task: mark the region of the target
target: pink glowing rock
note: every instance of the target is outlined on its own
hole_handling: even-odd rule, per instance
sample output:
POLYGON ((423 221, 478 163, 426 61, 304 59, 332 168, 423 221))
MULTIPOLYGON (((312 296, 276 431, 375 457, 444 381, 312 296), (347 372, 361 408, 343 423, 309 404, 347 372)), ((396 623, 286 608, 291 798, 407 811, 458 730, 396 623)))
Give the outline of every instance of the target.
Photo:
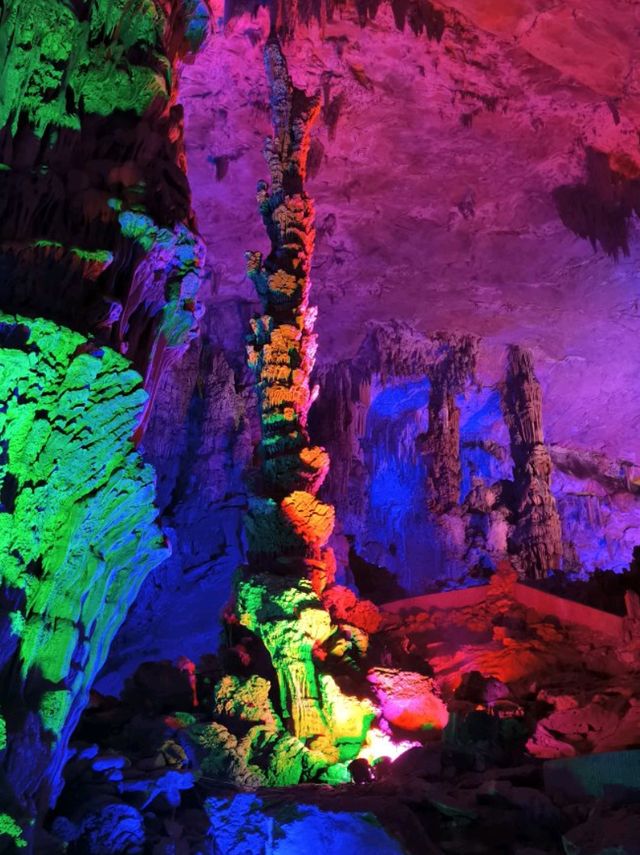
POLYGON ((414 672, 400 671, 395 669, 375 668, 368 673, 367 678, 371 684, 385 719, 392 725, 410 731, 416 731, 436 729, 440 730, 446 726, 449 717, 447 708, 438 694, 434 681, 428 677, 414 672))
POLYGON ((194 707, 198 707, 197 689, 196 666, 194 662, 185 656, 180 656, 177 661, 176 664, 179 670, 187 675, 189 681, 189 685, 192 693, 192 702, 194 707))
POLYGON ((540 759, 553 759, 565 757, 572 757, 576 755, 576 750, 572 745, 557 738, 548 730, 542 722, 539 722, 536 727, 535 733, 527 742, 526 746, 527 750, 531 755, 540 759))

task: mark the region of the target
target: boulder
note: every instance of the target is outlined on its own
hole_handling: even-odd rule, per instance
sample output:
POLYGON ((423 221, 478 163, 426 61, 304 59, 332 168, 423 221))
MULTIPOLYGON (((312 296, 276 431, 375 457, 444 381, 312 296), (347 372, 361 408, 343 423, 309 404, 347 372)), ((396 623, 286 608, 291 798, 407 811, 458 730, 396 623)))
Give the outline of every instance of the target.
POLYGON ((508 699, 511 693, 509 687, 498 679, 491 677, 486 677, 478 671, 471 671, 462 675, 461 681, 455 693, 456 699, 489 707, 499 700, 508 699))
POLYGON ((369 671, 367 678, 372 686, 384 717, 391 725, 408 731, 441 730, 446 726, 449 717, 446 707, 438 693, 434 681, 427 676, 413 672, 386 668, 374 668, 369 671))
POLYGON ((440 775, 442 766, 442 749, 440 743, 435 743, 422 747, 415 747, 408 750, 395 760, 391 766, 390 775, 394 778, 406 777, 411 778, 419 777, 424 778, 434 778, 440 775))

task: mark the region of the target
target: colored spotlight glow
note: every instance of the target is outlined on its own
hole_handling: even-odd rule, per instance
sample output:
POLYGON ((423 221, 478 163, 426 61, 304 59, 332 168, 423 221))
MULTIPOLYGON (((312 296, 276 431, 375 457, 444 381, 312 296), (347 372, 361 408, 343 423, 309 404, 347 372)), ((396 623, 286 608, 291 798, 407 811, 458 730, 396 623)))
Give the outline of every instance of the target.
POLYGON ((365 759, 372 765, 383 757, 388 757, 393 761, 412 748, 421 746, 420 742, 407 740, 401 741, 395 741, 387 734, 377 728, 371 728, 367 734, 367 738, 361 750, 358 755, 359 758, 365 759))

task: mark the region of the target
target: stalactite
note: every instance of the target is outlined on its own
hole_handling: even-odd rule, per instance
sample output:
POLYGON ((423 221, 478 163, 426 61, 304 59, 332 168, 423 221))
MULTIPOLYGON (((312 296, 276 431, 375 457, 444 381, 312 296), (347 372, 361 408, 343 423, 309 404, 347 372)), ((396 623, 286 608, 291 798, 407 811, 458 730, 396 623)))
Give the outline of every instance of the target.
POLYGON ((371 325, 353 363, 354 369, 364 378, 369 379, 376 374, 383 385, 392 378, 415 378, 427 376, 439 354, 444 353, 436 338, 425 336, 408 324, 394 321, 383 323, 376 323, 371 325))
POLYGON ((507 373, 502 395, 503 412, 510 433, 511 453, 514 464, 515 519, 509 545, 522 574, 532 578, 541 578, 551 571, 559 568, 562 556, 562 538, 560 521, 555 501, 550 488, 552 466, 549 453, 545 445, 542 421, 542 399, 540 386, 534 372, 531 352, 518 346, 510 346, 508 350, 507 373))
POLYGON ((585 182, 558 186, 552 194, 559 215, 564 225, 579 237, 589 240, 594 249, 599 245, 607 254, 617 259, 620 254, 629 256, 629 226, 634 214, 640 217, 640 181, 634 169, 628 176, 611 167, 610 156, 589 146, 586 150, 585 182))
MULTIPOLYGON (((269 7, 273 27, 282 39, 292 37, 300 26, 306 26, 315 21, 322 27, 332 19, 336 7, 352 6, 362 27, 375 19, 383 0, 351 0, 347 3, 342 0, 225 0, 224 19, 228 21, 246 12, 254 14, 259 6, 269 7)), ((415 35, 420 35, 424 32, 430 40, 440 41, 445 30, 445 16, 442 10, 438 8, 429 0, 390 0, 395 24, 402 31, 407 23, 415 35)))

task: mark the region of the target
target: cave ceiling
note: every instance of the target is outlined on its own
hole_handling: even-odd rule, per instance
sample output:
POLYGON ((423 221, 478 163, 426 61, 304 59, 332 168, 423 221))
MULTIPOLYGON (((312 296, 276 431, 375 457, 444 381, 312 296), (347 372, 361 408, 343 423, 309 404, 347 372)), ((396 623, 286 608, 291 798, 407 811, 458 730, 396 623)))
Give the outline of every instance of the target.
MULTIPOLYGON (((328 21, 322 9, 300 3, 298 21, 285 46, 296 84, 322 92, 322 110, 312 143, 308 188, 316 203, 318 238, 313 271, 315 300, 319 306, 320 362, 333 362, 355 354, 371 321, 407 321, 424 333, 445 330, 482 336, 478 376, 485 385, 497 382, 504 372, 503 349, 508 342, 532 348, 543 391, 547 441, 636 461, 640 349, 639 239, 635 209, 640 209, 640 6, 624 0, 586 0, 578 4, 540 0, 455 0, 445 3, 335 4, 328 21)), ((255 294, 245 275, 244 250, 266 248, 255 206, 255 183, 266 174, 261 148, 270 126, 261 55, 271 22, 268 9, 236 1, 228 10, 213 0, 213 32, 205 48, 183 70, 181 84, 189 172, 198 224, 208 249, 208 279, 203 294, 208 311, 219 313, 227 350, 240 358, 242 322, 224 307, 244 305, 243 318, 251 311, 255 294)))

